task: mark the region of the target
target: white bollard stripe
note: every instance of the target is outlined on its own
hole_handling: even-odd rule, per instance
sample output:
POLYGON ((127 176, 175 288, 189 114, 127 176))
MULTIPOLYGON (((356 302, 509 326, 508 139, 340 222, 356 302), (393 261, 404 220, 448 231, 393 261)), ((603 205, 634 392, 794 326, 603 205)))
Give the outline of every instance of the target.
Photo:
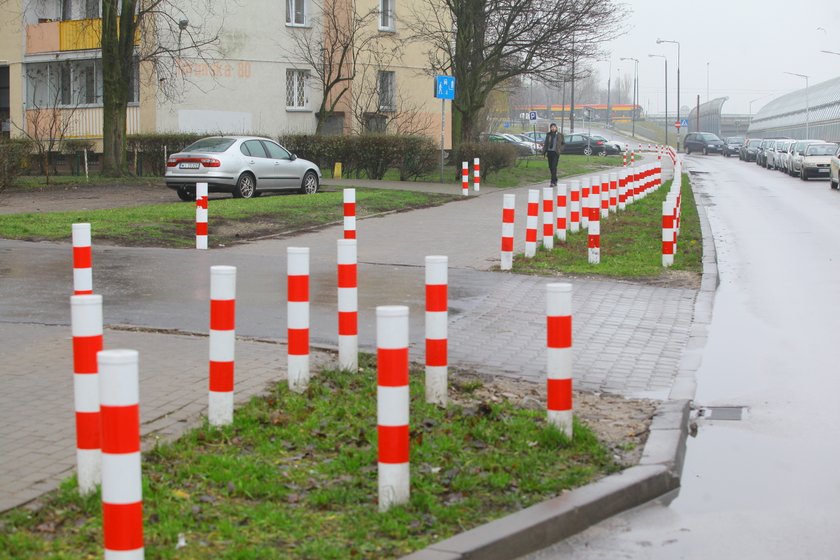
POLYGON ((358 311, 357 300, 358 302, 358 288, 338 288, 338 312, 354 312, 358 311))
POLYGON ((288 329, 305 329, 309 328, 310 320, 310 306, 308 301, 302 302, 289 301, 287 304, 288 329))
POLYGON ((380 386, 377 387, 377 424, 381 426, 404 426, 409 424, 409 387, 407 385, 398 387, 380 386))
POLYGON ((572 360, 573 356, 571 348, 547 348, 547 375, 549 379, 570 379, 572 376, 572 360))
POLYGON ((426 312, 426 338, 436 340, 446 339, 448 336, 448 312, 426 312))
POLYGON ((137 405, 139 401, 139 387, 137 383, 126 383, 124 379, 130 379, 137 370, 138 354, 135 350, 120 349, 100 351, 97 356, 100 371, 99 375, 100 385, 100 406, 126 406, 137 405), (103 366, 107 366, 109 375, 104 375, 103 366))
POLYGON ((74 374, 74 394, 75 412, 92 413, 98 413, 100 410, 99 387, 98 374, 74 374))
POLYGON ((137 485, 133 482, 141 479, 141 456, 139 452, 117 454, 103 453, 102 478, 109 483, 102 486, 102 501, 113 504, 128 504, 142 501, 142 486, 137 485))
POLYGON ((235 330, 215 330, 211 329, 209 332, 209 360, 215 362, 231 362, 235 361, 235 330))
POLYGON ((404 306, 377 306, 377 347, 383 349, 399 349, 408 348, 409 342, 408 322, 397 320, 408 315, 408 308, 404 306))

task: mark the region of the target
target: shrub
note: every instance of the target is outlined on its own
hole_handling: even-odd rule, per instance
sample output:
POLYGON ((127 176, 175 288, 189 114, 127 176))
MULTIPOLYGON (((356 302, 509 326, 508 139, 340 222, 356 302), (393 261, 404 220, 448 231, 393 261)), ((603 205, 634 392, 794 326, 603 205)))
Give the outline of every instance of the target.
POLYGON ((430 138, 423 136, 399 136, 395 138, 397 142, 397 154, 395 163, 399 170, 401 182, 432 172, 439 161, 439 149, 430 138))
POLYGON ((30 140, 14 139, 15 140, 0 139, 0 192, 2 192, 9 186, 14 184, 17 178, 29 165, 29 157, 34 148, 30 140))
POLYGON ((165 173, 166 165, 166 158, 169 154, 177 152, 199 139, 208 135, 205 134, 187 133, 156 133, 152 134, 143 134, 129 135, 127 139, 128 161, 135 163, 135 175, 146 175, 161 176, 165 173))
POLYGON ((456 173, 460 175, 460 163, 466 161, 472 164, 473 158, 479 157, 480 161, 482 177, 487 178, 493 173, 505 168, 512 167, 516 165, 518 155, 516 147, 510 144, 498 142, 480 142, 478 143, 462 143, 450 154, 450 159, 456 167, 456 173))

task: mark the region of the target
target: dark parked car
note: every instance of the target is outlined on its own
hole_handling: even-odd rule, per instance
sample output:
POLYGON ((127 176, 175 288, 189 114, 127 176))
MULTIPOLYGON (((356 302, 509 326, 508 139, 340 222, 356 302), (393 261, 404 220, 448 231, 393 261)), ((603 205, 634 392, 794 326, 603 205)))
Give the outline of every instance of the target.
POLYGON ((739 151, 739 159, 743 161, 755 161, 757 152, 761 143, 762 143, 763 139, 753 138, 747 140, 741 147, 739 151))
POLYGON ((737 136, 735 137, 728 137, 724 139, 723 150, 723 154, 725 157, 729 157, 733 155, 738 155, 741 147, 742 147, 745 141, 744 137, 737 136))
POLYGON ((613 145, 601 140, 596 139, 584 134, 565 134, 565 144, 563 154, 576 154, 591 155, 595 154, 600 156, 613 155, 620 153, 613 145))
POLYGON ((705 154, 722 152, 723 146, 723 142, 716 134, 705 132, 694 132, 687 135, 684 142, 684 148, 687 154, 694 152, 701 152, 705 154))

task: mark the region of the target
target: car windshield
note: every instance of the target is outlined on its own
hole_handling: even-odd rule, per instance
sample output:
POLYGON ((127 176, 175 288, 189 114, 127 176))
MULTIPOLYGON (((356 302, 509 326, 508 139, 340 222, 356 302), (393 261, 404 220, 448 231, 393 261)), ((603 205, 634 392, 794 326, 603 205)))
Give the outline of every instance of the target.
POLYGON ((720 138, 716 135, 712 133, 700 133, 699 136, 703 139, 709 141, 720 141, 720 138))
POLYGON ((798 142, 795 147, 795 151, 802 152, 804 153, 805 150, 810 144, 817 143, 813 141, 804 141, 802 142, 798 142))
POLYGON ((186 152, 196 152, 219 153, 225 152, 235 141, 236 139, 220 137, 214 138, 207 138, 199 140, 195 142, 183 150, 186 152))
POLYGON ((745 138, 741 137, 731 137, 727 139, 727 143, 732 144, 743 143, 745 138))
POLYGON ((762 143, 762 139, 752 139, 747 142, 747 146, 749 147, 753 147, 758 146, 762 143))
POLYGON ((805 154, 807 156, 820 156, 833 155, 838 147, 833 144, 815 144, 807 147, 805 154))

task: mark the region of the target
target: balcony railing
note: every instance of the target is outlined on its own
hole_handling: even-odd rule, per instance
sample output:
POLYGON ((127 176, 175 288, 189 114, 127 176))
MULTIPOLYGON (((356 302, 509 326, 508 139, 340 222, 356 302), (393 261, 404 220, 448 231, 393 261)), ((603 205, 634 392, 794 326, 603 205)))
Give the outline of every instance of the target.
MULTIPOLYGON (((102 138, 103 132, 103 111, 101 107, 90 107, 92 108, 66 109, 58 109, 54 111, 49 109, 27 109, 27 132, 31 135, 45 138, 55 134, 63 128, 64 119, 70 119, 64 134, 65 139, 85 138, 90 139, 102 138)), ((140 132, 140 107, 135 105, 127 108, 126 122, 127 134, 135 134, 140 132)))
MULTIPOLYGON (((44 22, 27 26, 27 47, 26 51, 27 55, 59 51, 64 52, 95 49, 101 48, 101 41, 102 19, 82 19, 74 20, 44 22)), ((139 44, 140 33, 138 28, 135 39, 135 44, 139 44)))

